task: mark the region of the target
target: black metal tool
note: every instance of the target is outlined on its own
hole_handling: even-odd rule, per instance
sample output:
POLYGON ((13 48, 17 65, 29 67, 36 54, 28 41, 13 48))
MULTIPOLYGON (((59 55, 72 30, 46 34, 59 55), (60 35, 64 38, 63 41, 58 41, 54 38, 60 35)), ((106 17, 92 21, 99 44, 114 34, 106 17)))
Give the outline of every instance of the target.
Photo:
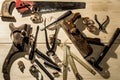
POLYGON ((59 67, 55 66, 50 63, 46 62, 44 62, 44 65, 47 67, 49 67, 58 71, 61 72, 61 69, 59 67))
POLYGON ((99 30, 101 31, 105 31, 106 33, 105 27, 109 24, 110 20, 109 16, 105 16, 107 17, 105 21, 101 24, 98 20, 96 13, 94 17, 95 19, 95 20, 99 26, 99 30))
POLYGON ((57 29, 59 28, 55 29, 55 33, 53 37, 53 41, 51 45, 51 48, 48 41, 47 32, 46 28, 45 30, 45 34, 46 42, 46 46, 48 50, 46 53, 48 56, 52 56, 55 62, 56 64, 57 62, 57 64, 61 62, 61 60, 60 60, 55 52, 57 47, 56 44, 57 46, 56 39, 59 29, 57 29))
MULTIPOLYGON (((38 30, 39 31, 39 26, 37 26, 37 31, 36 32, 35 38, 30 52, 29 58, 30 60, 33 60, 35 54, 35 51, 40 57, 44 58, 44 60, 46 60, 48 63, 51 63, 51 65, 53 65, 54 66, 54 69, 58 70, 58 71, 61 71, 61 69, 57 66, 57 64, 54 63, 54 62, 52 62, 52 60, 50 60, 49 58, 44 55, 42 55, 38 49, 36 49, 36 41, 37 41, 38 30), (45 58, 47 58, 45 59, 45 58), (41 55, 41 56, 40 55, 41 55), (46 60, 47 59, 47 60, 46 60)), ((47 75, 51 80, 54 80, 53 76, 43 67, 42 64, 36 59, 34 61, 47 75)), ((48 65, 49 67, 52 67, 48 65)), ((53 68, 53 67, 52 68, 53 68)))
POLYGON ((38 57, 42 58, 45 62, 44 61, 45 66, 49 67, 50 68, 54 69, 60 72, 61 70, 59 66, 55 63, 48 57, 45 55, 40 51, 36 48, 36 51, 35 51, 38 56, 38 57))
MULTIPOLYGON (((46 46, 48 50, 46 53, 49 57, 51 53, 53 55, 55 55, 55 52, 53 50, 55 46, 55 40, 57 39, 54 38, 53 44, 51 48, 50 47, 48 40, 47 34, 47 30, 45 28, 45 34, 46 42, 46 46), (50 54, 49 54, 49 53, 50 53, 50 54)), ((56 30, 55 33, 56 34, 56 30)), ((55 35, 55 36, 56 36, 57 35, 55 35)))
POLYGON ((78 9, 84 9, 86 5, 86 3, 84 2, 67 2, 63 1, 65 2, 53 1, 29 1, 31 0, 27 1, 16 0, 16 9, 19 10, 17 11, 21 13, 23 17, 26 16, 31 15, 31 14, 36 12, 43 13, 47 13, 59 11, 69 10, 78 9))
POLYGON ((28 52, 27 49, 28 51, 30 47, 29 44, 29 40, 24 40, 25 36, 26 38, 31 36, 28 35, 31 35, 32 31, 32 27, 28 24, 24 24, 17 27, 12 23, 11 24, 10 22, 9 27, 11 31, 11 35, 13 39, 13 42, 11 43, 13 43, 9 52, 4 61, 2 68, 3 76, 4 80, 10 80, 10 71, 11 67, 14 62, 15 61, 19 58, 24 57, 25 53, 27 56, 28 52), (15 45, 21 45, 20 48, 19 48, 15 45), (27 32, 26 33, 24 36, 23 32, 27 32))
POLYGON ((35 37, 33 43, 29 56, 30 61, 31 60, 34 58, 34 52, 36 48, 36 43, 38 34, 39 28, 39 26, 37 26, 35 37))
POLYGON ((87 61, 100 71, 104 70, 103 69, 103 68, 99 66, 99 65, 109 50, 112 46, 115 41, 119 35, 120 33, 120 28, 117 28, 112 38, 111 39, 111 40, 108 46, 105 46, 105 47, 101 53, 100 54, 100 55, 96 61, 94 58, 90 58, 92 59, 89 61, 87 61), (94 61, 94 62, 93 63, 93 61, 94 61))
POLYGON ((45 61, 46 62, 50 63, 55 66, 58 67, 58 65, 52 61, 49 57, 44 54, 36 48, 36 51, 35 51, 38 56, 39 57, 45 61))
POLYGON ((68 11, 66 12, 59 17, 53 22, 49 24, 42 29, 40 30, 46 30, 44 29, 54 24, 67 17, 73 13, 70 11, 68 11))
MULTIPOLYGON (((53 77, 50 77, 53 75, 49 75, 51 74, 47 72, 49 71, 46 71, 45 67, 42 65, 41 67, 41 64, 35 56, 35 59, 33 59, 34 55, 37 55, 38 58, 40 58, 46 62, 47 62, 54 66, 55 67, 51 67, 57 69, 59 70, 57 71, 61 71, 61 70, 57 64, 52 61, 49 57, 44 54, 36 48, 36 42, 35 42, 37 39, 37 35, 34 37, 34 41, 32 46, 30 46, 31 36, 32 32, 32 27, 29 25, 27 25, 25 24, 18 27, 16 27, 12 24, 10 24, 10 28, 11 32, 13 35, 13 43, 15 39, 15 43, 17 38, 17 42, 19 41, 20 45, 22 41, 24 45, 20 46, 24 49, 22 51, 17 47, 13 44, 4 62, 2 72, 3 72, 3 76, 5 80, 10 80, 10 71, 11 67, 15 60, 18 60, 16 59, 26 56, 24 55, 28 55, 28 57, 30 53, 32 54, 31 57, 30 61, 33 60, 41 69, 42 70, 46 73, 48 73, 48 74, 45 74, 52 80, 53 80, 53 77), (24 40, 24 37, 21 41, 21 39, 19 40, 20 35, 21 36, 24 36, 25 38, 24 40), (31 47, 31 50, 33 51, 30 51, 30 47, 31 47), (15 32, 15 36, 14 34, 15 32), (44 68, 42 68, 43 66, 44 68)), ((37 33, 38 34, 39 27, 37 27, 36 35, 37 33)), ((52 66, 47 65, 50 67, 52 66)))
POLYGON ((54 80, 54 78, 44 67, 36 58, 35 60, 34 60, 37 65, 44 71, 51 80, 54 80))
POLYGON ((86 39, 88 43, 97 45, 104 46, 104 45, 99 38, 94 38, 86 37, 86 39))
MULTIPOLYGON (((40 51, 36 48, 37 49, 33 52, 36 53, 38 56, 39 57, 49 64, 51 64, 46 66, 49 67, 58 71, 62 71, 61 70, 57 64, 53 62, 50 58, 45 55, 40 51)), ((34 61, 46 74, 51 80, 54 80, 53 77, 46 69, 36 58, 34 61)))
MULTIPOLYGON (((60 67, 55 63, 48 57, 45 55, 40 51, 36 48, 37 49, 33 52, 36 53, 38 56, 39 57, 45 61, 47 63, 48 63, 47 67, 49 67, 58 71, 61 71, 60 67), (50 65, 49 66, 49 64, 50 64, 50 65)), ((34 61, 46 74, 51 80, 54 80, 53 77, 46 69, 36 58, 34 61)))

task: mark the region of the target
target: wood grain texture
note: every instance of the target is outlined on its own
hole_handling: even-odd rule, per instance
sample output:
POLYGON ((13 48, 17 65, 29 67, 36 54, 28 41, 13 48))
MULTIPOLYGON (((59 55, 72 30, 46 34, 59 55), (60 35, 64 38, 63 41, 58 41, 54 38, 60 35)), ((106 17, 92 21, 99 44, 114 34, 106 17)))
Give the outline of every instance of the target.
MULTIPOLYGON (((94 19, 94 14, 97 14, 100 21, 101 23, 106 17, 107 14, 110 18, 110 22, 106 29, 108 33, 106 34, 102 32, 96 35, 89 32, 88 32, 86 28, 83 31, 86 36, 91 37, 97 37, 101 39, 104 43, 108 44, 116 28, 120 28, 119 24, 120 26, 120 0, 65 0, 68 1, 75 2, 73 1, 82 2, 86 2, 86 9, 81 9, 73 10, 73 12, 80 12, 83 17, 89 16, 88 17, 92 18, 90 19, 94 19)), ((120 45, 119 47, 120 40, 120 36, 119 36, 110 50, 107 54, 103 61, 100 65, 104 67, 104 68, 108 68, 108 69, 110 73, 110 77, 107 79, 105 79, 102 77, 97 73, 95 76, 90 73, 81 65, 77 62, 75 61, 79 72, 83 78, 85 80, 119 80, 120 78, 119 74, 120 74, 120 52, 120 45)), ((2 75, 2 67, 4 60, 7 55, 10 48, 12 44, 12 39, 11 41, 10 35, 9 22, 4 22, 0 20, 0 80, 4 80, 2 75)), ((23 58, 19 58, 21 59, 16 60, 13 65, 11 69, 11 80, 37 80, 33 77, 32 77, 29 71, 29 68, 31 65, 30 61, 27 60, 23 58), (23 75, 18 68, 17 62, 19 61, 20 60, 24 61, 26 67, 25 72, 23 75)), ((38 24, 34 24, 30 21, 30 17, 22 18, 20 14, 14 9, 13 15, 14 15, 17 21, 14 26, 18 26, 25 23, 30 24, 33 28, 33 34, 35 34, 35 31, 38 24)), ((75 47, 71 42, 65 33, 61 28, 58 37, 60 39, 61 39, 63 43, 67 38, 68 40, 68 42, 71 47, 71 51, 77 55, 81 59, 86 63, 88 64, 82 57, 78 51, 75 47)), ((45 43, 45 39, 44 32, 40 31, 39 33, 38 40, 37 44, 38 42, 37 48, 38 46, 39 50, 45 53, 46 51, 45 43)), ((57 12, 53 13, 43 14, 43 17, 49 19, 52 15, 55 19, 56 18, 63 13, 64 13, 64 11, 62 12, 57 12)), ((102 50, 102 47, 97 47, 99 46, 92 45, 94 48, 94 52, 96 55, 97 57, 98 53, 102 50)), ((72 70, 69 72, 68 73, 68 80, 75 80, 72 70)), ((59 56, 62 60, 63 58, 63 54, 62 50, 58 47, 57 52, 56 52, 59 56)), ((43 73, 44 77, 45 75, 44 80, 49 80, 49 78, 40 70, 43 73)), ((55 78, 55 80, 62 80, 62 75, 63 77, 62 73, 61 76, 59 78, 55 78)), ((0 10, 1 12, 1 8, 3 0, 0 0, 0 10)), ((43 24, 39 24, 42 28, 43 26, 43 24)), ((49 31, 49 33, 54 33, 51 31, 49 31)), ((66 1, 64 0, 58 0, 61 1, 66 1)), ((95 25, 98 27, 98 26, 96 23, 95 25)), ((51 1, 55 1, 57 0, 53 0, 51 1)), ((49 0, 44 0, 47 1, 49 0)), ((40 60, 42 61, 41 58, 40 60)), ((52 72, 51 69, 50 71, 52 72)), ((40 0, 36 0, 38 1, 40 0)))

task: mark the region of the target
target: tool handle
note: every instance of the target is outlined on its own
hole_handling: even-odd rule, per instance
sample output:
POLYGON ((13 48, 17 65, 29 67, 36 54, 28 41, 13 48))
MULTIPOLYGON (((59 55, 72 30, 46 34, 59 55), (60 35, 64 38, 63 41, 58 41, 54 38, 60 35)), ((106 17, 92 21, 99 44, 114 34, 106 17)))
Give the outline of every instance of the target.
POLYGON ((42 69, 51 80, 54 80, 54 78, 46 69, 37 59, 35 59, 35 63, 42 69))
POLYGON ((75 13, 68 21, 71 23, 73 23, 77 20, 75 19, 81 18, 81 17, 80 13, 75 13))
POLYGON ((30 60, 32 60, 34 56, 34 54, 36 47, 37 38, 39 30, 39 26, 37 26, 35 37, 33 43, 33 45, 32 45, 29 57, 30 60))
POLYGON ((97 45, 104 46, 104 45, 99 38, 91 38, 87 37, 86 39, 88 43, 97 45))
POLYGON ((48 62, 44 62, 44 65, 47 67, 49 67, 60 72, 61 72, 61 71, 60 67, 53 65, 52 64, 48 62))
POLYGON ((71 14, 73 13, 70 11, 68 11, 66 12, 58 18, 57 19, 56 21, 60 21, 60 20, 65 18, 71 14))
POLYGON ((46 29, 48 27, 54 24, 67 17, 73 13, 70 11, 68 11, 59 17, 53 22, 49 24, 42 29, 40 30, 42 31, 46 29))
POLYGON ((52 64, 53 65, 58 67, 58 65, 52 61, 49 57, 44 54, 36 48, 36 51, 35 51, 39 57, 45 61, 46 62, 48 62, 52 64))

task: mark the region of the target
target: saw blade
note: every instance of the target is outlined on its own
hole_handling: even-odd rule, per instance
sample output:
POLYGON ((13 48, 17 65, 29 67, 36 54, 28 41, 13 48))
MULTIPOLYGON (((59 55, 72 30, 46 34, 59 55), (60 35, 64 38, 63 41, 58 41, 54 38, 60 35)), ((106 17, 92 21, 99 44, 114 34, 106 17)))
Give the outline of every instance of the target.
POLYGON ((81 9, 85 8, 85 3, 83 2, 35 2, 36 6, 39 7, 40 7, 40 12, 45 13, 57 11, 70 10, 77 9, 81 9))
POLYGON ((16 8, 18 11, 19 12, 24 16, 25 15, 30 14, 36 12, 34 11, 41 13, 47 13, 61 11, 69 10, 80 9, 84 9, 86 7, 86 3, 84 2, 62 2, 50 1, 52 2, 48 1, 26 1, 16 0, 16 8))

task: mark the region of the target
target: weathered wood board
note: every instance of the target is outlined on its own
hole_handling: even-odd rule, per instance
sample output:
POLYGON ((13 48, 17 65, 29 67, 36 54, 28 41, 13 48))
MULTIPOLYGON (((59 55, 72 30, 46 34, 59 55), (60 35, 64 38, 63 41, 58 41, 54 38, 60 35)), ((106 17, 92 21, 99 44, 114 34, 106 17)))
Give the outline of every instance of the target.
MULTIPOLYGON (((106 34, 102 32, 101 32, 98 34, 93 34, 87 31, 86 27, 83 32, 84 32, 86 36, 91 37, 97 37, 101 39, 105 44, 108 44, 110 39, 112 36, 116 28, 119 27, 120 29, 120 20, 119 22, 120 16, 120 0, 74 0, 74 1, 80 2, 81 1, 86 2, 86 9, 81 9, 73 10, 73 12, 80 12, 83 17, 89 16, 88 17, 92 18, 90 19, 94 19, 94 14, 97 14, 100 21, 101 23, 106 17, 107 14, 110 18, 110 22, 106 29, 108 33, 106 34)), ((119 73, 120 75, 120 45, 119 47, 120 41, 120 36, 119 36, 110 50, 101 64, 101 66, 103 66, 108 69, 110 73, 110 78, 109 76, 108 80, 119 80, 120 78, 119 73)), ((2 67, 4 60, 7 55, 10 48, 12 44, 12 39, 11 41, 10 35, 9 22, 2 22, 0 18, 0 80, 4 80, 2 75, 2 67)), ((33 78, 29 72, 30 62, 24 59, 25 58, 20 58, 19 60, 15 61, 15 62, 12 67, 11 72, 12 79, 10 80, 36 80, 34 77, 33 78), (24 63, 28 65, 26 65, 25 73, 23 75, 18 68, 17 62, 20 60, 24 61, 24 63)), ((106 80, 102 77, 97 73, 95 76, 93 75, 78 63, 76 62, 77 67, 79 72, 84 79, 85 80, 106 80)), ((25 23, 30 24, 33 28, 33 34, 35 34, 35 31, 38 24, 34 24, 30 21, 30 17, 22 18, 20 14, 14 9, 13 15, 16 17, 17 22, 13 24, 16 24, 14 25, 18 26, 25 23)), ((78 56, 86 63, 86 62, 79 53, 77 49, 75 47, 71 42, 65 33, 61 28, 58 37, 60 39, 61 39, 63 43, 67 38, 68 40, 68 42, 71 47, 71 51, 75 53, 78 56)), ((45 43, 44 32, 40 31, 39 33, 37 45, 40 51, 44 52, 46 51, 45 43)), ((44 19, 45 17, 49 19, 52 15, 55 19, 56 17, 65 12, 57 12, 53 13, 43 14, 44 19)), ((70 72, 69 71, 68 80, 75 80, 72 70, 70 72)), ((63 53, 61 49, 59 48, 58 48, 56 53, 60 56, 61 60, 63 57, 63 53)), ((101 47, 95 46, 94 52, 99 52, 103 49, 101 47)), ((62 73, 61 76, 59 78, 55 78, 55 80, 62 80, 62 73)), ((0 10, 1 12, 1 8, 3 0, 0 0, 0 10)), ((43 72, 43 75, 45 75, 44 80, 49 80, 48 78, 43 72)), ((39 24, 42 28, 43 24, 39 24)), ((69 0, 65 0, 68 1, 72 1, 73 3, 73 0, 69 0)), ((98 27, 98 26, 96 23, 95 25, 98 27)), ((50 30, 49 33, 52 33, 50 30)), ((57 0, 53 0, 51 1, 55 1, 57 0)), ((58 1, 62 1, 64 0, 60 0, 58 1)), ((45 0, 47 1, 49 0, 45 0)))

